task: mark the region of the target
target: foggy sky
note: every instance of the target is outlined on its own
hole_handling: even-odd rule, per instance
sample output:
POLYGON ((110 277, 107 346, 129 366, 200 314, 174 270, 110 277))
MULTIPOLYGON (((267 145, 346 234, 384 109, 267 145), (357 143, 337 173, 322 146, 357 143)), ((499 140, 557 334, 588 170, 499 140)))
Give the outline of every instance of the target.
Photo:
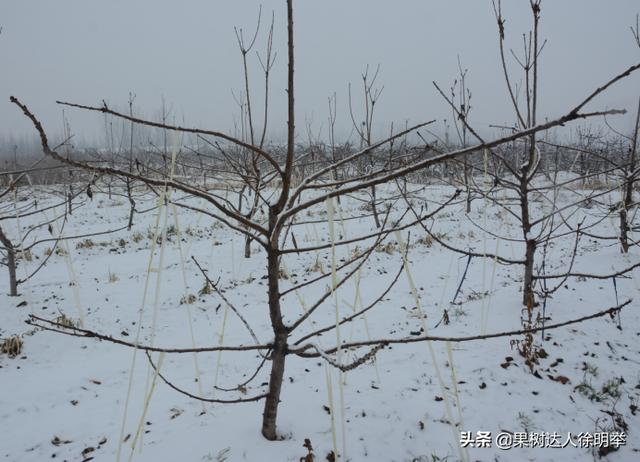
MULTIPOLYGON (((275 44, 278 54, 271 85, 270 137, 282 138, 286 123, 286 13, 285 0, 0 0, 0 121, 0 135, 34 133, 22 114, 7 101, 11 94, 20 98, 39 116, 48 132, 59 135, 62 130, 62 108, 54 103, 56 99, 98 105, 104 99, 113 107, 125 109, 129 92, 136 93, 135 112, 157 118, 163 97, 175 120, 204 128, 232 131, 239 111, 230 91, 242 92, 242 69, 233 27, 242 27, 249 37, 253 32, 260 3, 263 7, 262 28, 255 50, 263 53, 272 10, 275 14, 275 44)), ((345 138, 352 128, 347 105, 348 82, 354 84, 354 107, 357 119, 361 117, 360 77, 366 66, 381 66, 378 83, 385 87, 377 109, 377 133, 387 132, 392 121, 399 125, 452 117, 447 106, 431 84, 434 80, 447 90, 457 75, 458 56, 468 70, 467 83, 472 92, 471 123, 486 133, 490 124, 513 123, 514 117, 507 96, 499 62, 497 31, 490 0, 300 0, 295 2, 296 64, 296 107, 298 140, 306 140, 306 124, 323 137, 327 132, 327 97, 336 92, 338 104, 338 137, 345 138)), ((541 58, 540 119, 557 116, 621 70, 640 61, 640 50, 634 45, 629 28, 640 8, 637 0, 543 0, 541 36, 549 40, 541 58)), ((529 0, 504 0, 508 45, 520 52, 523 33, 530 29, 529 0)), ((590 109, 623 108, 634 110, 640 91, 640 75, 636 75, 593 102, 590 109)), ((99 115, 66 109, 73 133, 88 143, 98 144, 104 141, 103 122, 99 115)), ((261 70, 253 53, 250 67, 255 111, 261 111, 262 87, 261 70)), ((615 119, 615 125, 626 132, 632 127, 631 116, 615 119)), ((513 74, 516 82, 522 74, 513 74)))

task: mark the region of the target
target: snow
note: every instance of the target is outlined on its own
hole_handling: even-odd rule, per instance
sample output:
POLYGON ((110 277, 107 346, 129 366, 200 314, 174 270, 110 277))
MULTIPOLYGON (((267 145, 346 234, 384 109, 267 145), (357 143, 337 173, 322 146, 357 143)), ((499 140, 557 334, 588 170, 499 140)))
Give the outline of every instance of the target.
MULTIPOLYGON (((251 325, 262 344, 272 338, 266 301, 265 253, 255 244, 251 259, 243 259, 244 238, 190 210, 178 209, 187 285, 184 290, 176 235, 167 242, 161 276, 156 332, 152 339, 153 303, 156 273, 151 274, 147 303, 142 302, 151 246, 150 237, 157 208, 142 215, 136 215, 134 229, 93 238, 93 248, 75 248, 82 239, 68 241, 69 257, 78 282, 79 308, 75 303, 65 256, 54 255, 45 268, 20 289, 20 297, 9 297, 7 272, 0 273, 0 338, 21 334, 25 343, 21 356, 12 359, 0 354, 0 459, 9 461, 76 460, 115 460, 127 393, 133 350, 106 342, 37 330, 23 322, 30 313, 52 320, 62 313, 77 321, 82 309, 86 328, 129 341, 135 338, 140 307, 144 307, 141 343, 186 348, 191 346, 187 308, 192 312, 195 343, 199 346, 217 346, 225 314, 225 303, 215 294, 197 295, 205 281, 190 257, 195 256, 251 325), (195 304, 179 304, 185 294, 196 294, 195 304), (132 238, 136 231, 143 236, 137 244, 132 238)), ((640 439, 634 407, 640 397, 640 316, 636 300, 620 314, 545 332, 543 346, 548 355, 538 367, 541 379, 532 375, 510 340, 522 340, 522 336, 451 344, 464 431, 558 432, 562 435, 597 431, 596 423, 609 427, 614 406, 629 425, 626 445, 606 457, 613 461, 637 461, 640 439), (623 377, 619 399, 591 400, 575 387, 586 382, 598 390, 610 379, 623 377), (568 377, 566 384, 548 377, 568 377)), ((158 382, 145 417, 142 444, 132 454, 132 461, 280 460, 297 461, 306 454, 303 441, 310 438, 317 460, 324 460, 333 447, 324 358, 306 359, 290 355, 287 360, 277 427, 284 440, 270 443, 260 435, 262 402, 225 405, 200 403, 158 382)), ((347 455, 349 460, 419 461, 460 460, 459 442, 453 439, 445 407, 448 399, 456 422, 459 417, 445 342, 432 343, 446 389, 443 394, 425 343, 390 346, 377 353, 377 360, 347 373, 344 386, 347 455)), ((482 334, 483 316, 487 316, 486 334, 521 328, 521 268, 498 265, 492 278, 494 261, 473 259, 456 305, 450 304, 467 261, 435 243, 430 246, 415 242, 426 233, 414 227, 411 234, 410 266, 431 335, 460 336, 482 334), (451 323, 439 322, 446 308, 451 323)), ((629 298, 638 299, 637 273, 616 280, 617 296, 611 280, 570 280, 546 304, 547 324, 565 321, 606 309, 629 298)), ((401 338, 419 330, 422 323, 405 274, 367 318, 371 338, 401 338)), ((64 230, 66 236, 123 227, 128 216, 128 201, 96 192, 94 200, 75 210, 64 230)), ((441 211, 433 229, 452 245, 494 252, 498 242, 467 220, 462 203, 441 211)), ((628 256, 621 255, 614 241, 596 241, 584 236, 573 270, 603 274, 626 267, 640 259, 636 249, 628 256)), ((400 268, 402 257, 396 249, 375 252, 364 266, 360 285, 363 307, 378 297, 400 268)), ((581 461, 592 458, 590 448, 500 450, 495 447, 469 449, 470 460, 546 460, 581 461)), ((126 461, 142 411, 149 368, 144 354, 138 353, 124 435, 133 434, 121 448, 126 461)), ((252 374, 261 361, 256 352, 222 353, 218 387, 232 388, 252 374)), ((470 218, 493 232, 519 239, 522 234, 512 216, 476 199, 470 218)), ((161 372, 180 387, 198 395, 192 354, 167 354, 161 372)), ((283 298, 284 319, 289 323, 302 313, 301 300, 308 306, 327 290, 330 278, 283 298)), ((218 354, 204 353, 197 356, 205 396, 231 399, 246 395, 213 390, 218 354)), ((287 272, 299 282, 321 273, 312 268, 317 256, 314 252, 301 256, 294 253, 283 258, 287 272)), ((560 274, 569 262, 575 235, 553 241, 546 272, 560 274)), ((291 336, 293 341, 318 328, 336 323, 332 298, 291 336)), ((327 224, 300 224, 292 228, 301 247, 328 240, 327 224)), ((229 311, 223 344, 253 344, 253 339, 239 319, 229 311)), ((372 217, 335 223, 337 233, 348 239, 372 231, 372 217)), ((454 189, 431 185, 421 192, 420 203, 445 202, 454 189)), ((343 341, 367 339, 363 320, 341 327, 343 341)), ((353 280, 338 292, 341 314, 349 313, 356 294, 353 280)), ((524 254, 524 243, 501 239, 498 253, 510 259, 524 254)), ((338 404, 338 372, 332 368, 338 450, 342 450, 341 419, 338 404)), ((269 363, 247 387, 246 397, 264 392, 269 370, 269 363)), ((344 216, 369 213, 361 209, 363 202, 348 198, 339 205, 344 216)), ((605 219, 595 228, 600 234, 615 235, 615 222, 605 219)), ((43 187, 36 194, 41 207, 56 201, 50 191, 43 187)), ((332 330, 315 341, 324 349, 336 344, 332 330)), ((40 260, 20 261, 19 277, 34 269, 40 260)), ((338 261, 354 251, 354 245, 336 247, 338 261)), ((305 221, 327 218, 323 203, 305 221)), ((330 271, 330 251, 318 253, 325 271, 330 271)), ((138 209, 153 207, 153 197, 138 201, 138 209)), ((37 215, 21 221, 22 229, 42 219, 37 215)), ((7 233, 16 238, 16 222, 8 221, 7 233)), ((34 255, 43 259, 45 245, 35 248, 34 255)), ((47 238, 46 227, 29 238, 47 238)), ((541 216, 548 203, 534 202, 541 216)), ((403 208, 397 205, 392 216, 399 216, 403 208)), ((564 201, 576 198, 567 192, 564 201)))

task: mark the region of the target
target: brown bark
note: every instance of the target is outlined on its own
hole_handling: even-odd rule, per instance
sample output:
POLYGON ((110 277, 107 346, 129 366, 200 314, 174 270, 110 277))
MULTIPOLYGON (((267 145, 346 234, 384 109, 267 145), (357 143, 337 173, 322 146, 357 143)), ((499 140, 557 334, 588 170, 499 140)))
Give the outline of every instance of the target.
POLYGON ((623 253, 628 253, 629 247, 628 234, 630 230, 628 219, 628 211, 633 203, 633 195, 634 179, 633 175, 636 168, 636 159, 638 140, 638 133, 640 129, 640 99, 639 99, 633 138, 629 153, 628 165, 626 169, 627 175, 627 179, 625 187, 624 196, 620 210, 620 237, 621 249, 623 253))
POLYGON ((273 441, 278 438, 277 431, 277 416, 284 374, 286 353, 287 345, 286 341, 287 337, 285 332, 284 336, 277 338, 271 355, 272 365, 270 376, 268 393, 265 402, 263 414, 262 429, 263 436, 268 440, 273 441))
POLYGON ((466 212, 468 215, 471 211, 471 192, 469 176, 469 166, 467 158, 465 156, 464 163, 464 182, 466 190, 466 201, 465 199, 466 207, 466 212))
POLYGON ((529 207, 529 180, 528 176, 531 168, 535 168, 533 164, 535 157, 535 134, 530 139, 529 157, 527 167, 522 169, 520 181, 520 197, 521 213, 523 237, 526 243, 525 258, 525 269, 523 281, 523 305, 529 307, 533 307, 535 303, 533 290, 534 276, 534 265, 537 242, 530 234, 532 228, 529 207))
MULTIPOLYGON (((279 264, 280 256, 278 250, 270 245, 267 251, 268 279, 268 294, 269 312, 274 335, 274 345, 271 355, 272 365, 269 383, 269 388, 264 407, 262 427, 262 433, 267 440, 277 440, 276 421, 285 367, 285 360, 287 352, 287 345, 288 331, 283 322, 280 304, 279 276, 280 270, 279 264)), ((274 226, 276 215, 272 212, 270 218, 270 228, 274 226)))
POLYGON ((134 216, 136 203, 135 202, 131 195, 131 191, 129 189, 128 193, 130 205, 130 209, 127 228, 130 231, 133 225, 133 218, 134 216))
POLYGON ((536 241, 532 239, 528 239, 526 242, 525 263, 525 268, 523 284, 523 306, 532 307, 535 305, 535 300, 533 290, 533 278, 534 260, 536 248, 536 241))
POLYGON ((285 361, 288 348, 287 343, 289 332, 283 322, 280 304, 280 291, 279 287, 280 267, 280 252, 278 248, 278 244, 281 225, 278 220, 287 202, 291 186, 291 180, 295 150, 295 109, 294 86, 294 37, 293 14, 293 0, 287 0, 288 58, 287 99, 288 103, 287 146, 286 162, 282 178, 282 191, 276 204, 269 207, 269 217, 267 259, 268 295, 269 314, 274 335, 273 348, 271 355, 272 365, 270 376, 268 393, 265 402, 263 414, 262 433, 265 438, 272 441, 277 439, 277 416, 285 367, 285 361))
POLYGON ((620 238, 621 249, 622 253, 628 253, 629 248, 628 235, 629 230, 627 208, 627 199, 625 196, 625 200, 620 209, 619 215, 620 219, 620 238))
POLYGON ((250 236, 245 236, 245 240, 244 255, 245 258, 250 258, 251 256, 251 242, 252 240, 250 236))
POLYGON ((10 291, 10 296, 17 296, 18 294, 17 288, 16 265, 16 254, 15 249, 12 243, 4 233, 0 226, 0 243, 4 246, 7 253, 7 264, 9 273, 10 291))
POLYGON ((380 228, 381 226, 377 209, 376 200, 377 200, 376 195, 376 189, 375 185, 372 185, 370 190, 371 194, 371 203, 375 224, 376 228, 380 228))

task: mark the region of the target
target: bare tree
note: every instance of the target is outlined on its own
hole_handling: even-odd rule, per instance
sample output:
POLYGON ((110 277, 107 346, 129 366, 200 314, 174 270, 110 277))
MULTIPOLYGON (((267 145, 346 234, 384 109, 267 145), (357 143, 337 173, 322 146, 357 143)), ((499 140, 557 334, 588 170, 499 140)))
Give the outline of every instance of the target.
POLYGON ((640 99, 639 97, 635 121, 633 134, 630 141, 629 152, 626 164, 626 168, 624 168, 624 196, 621 201, 619 206, 620 226, 620 241, 622 252, 626 254, 629 250, 629 239, 630 225, 628 216, 630 211, 635 205, 633 198, 634 185, 638 175, 636 158, 638 145, 638 133, 640 129, 640 99))
MULTIPOLYGON (((351 89, 351 85, 349 85, 349 110, 353 126, 358 135, 360 143, 360 148, 371 146, 373 142, 372 135, 374 118, 376 106, 382 94, 384 87, 376 88, 376 81, 381 67, 378 65, 375 72, 371 78, 369 75, 369 66, 367 66, 365 72, 361 75, 362 83, 364 114, 363 120, 359 123, 354 115, 352 102, 351 89)), ((373 185, 370 190, 371 199, 370 204, 377 229, 380 228, 380 222, 377 207, 376 189, 373 185)), ((368 155, 368 161, 363 170, 371 169, 376 165, 375 152, 371 151, 368 155)))
MULTIPOLYGON (((63 236, 64 229, 71 217, 70 210, 86 205, 85 193, 92 194, 88 185, 79 187, 73 194, 69 184, 64 185, 65 190, 57 193, 59 197, 52 203, 43 205, 39 203, 35 185, 31 184, 30 174, 35 171, 42 159, 22 170, 17 171, 17 175, 13 177, 14 172, 1 172, 0 176, 9 176, 10 180, 6 189, 0 191, 0 251, 6 255, 6 261, 1 263, 8 268, 10 296, 19 296, 18 288, 41 271, 56 252, 61 242, 73 239, 85 238, 113 233, 123 228, 79 235, 71 235, 63 236), (17 272, 19 262, 33 261, 40 257, 34 257, 36 249, 45 245, 49 246, 43 258, 22 278, 18 277, 17 272), (21 187, 33 197, 29 200, 18 200, 22 182, 27 184, 21 187), (9 232, 9 223, 18 230, 13 233, 9 232), (22 220, 31 220, 32 222, 25 226, 21 225, 22 220), (48 231, 48 236, 42 237, 42 230, 48 231), (64 208, 63 212, 59 213, 58 208, 64 208), (53 232, 56 228, 60 232, 53 232), (5 203, 2 199, 8 199, 5 203)), ((49 190, 55 196, 57 192, 49 190)))
MULTIPOLYGON (((471 110, 471 104, 472 94, 467 85, 467 77, 468 69, 464 69, 458 57, 458 66, 459 78, 455 80, 451 88, 451 102, 457 102, 457 110, 453 109, 453 119, 458 139, 462 147, 466 147, 468 142, 467 124, 458 121, 468 121, 471 110)), ((468 156, 463 159, 463 184, 466 190, 466 213, 471 213, 471 203, 472 199, 471 195, 470 174, 471 174, 468 156)))

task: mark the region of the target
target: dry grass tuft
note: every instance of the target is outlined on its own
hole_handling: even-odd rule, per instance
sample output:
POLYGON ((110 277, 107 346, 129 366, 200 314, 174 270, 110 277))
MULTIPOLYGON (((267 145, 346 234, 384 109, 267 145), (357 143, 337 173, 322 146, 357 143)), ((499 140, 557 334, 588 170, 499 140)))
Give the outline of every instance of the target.
POLYGON ((0 352, 7 355, 10 358, 14 358, 22 353, 23 341, 17 334, 4 340, 0 346, 0 352))
POLYGON ((54 319, 55 322, 60 325, 67 328, 73 328, 77 327, 77 326, 76 322, 72 319, 68 317, 63 313, 54 319))

